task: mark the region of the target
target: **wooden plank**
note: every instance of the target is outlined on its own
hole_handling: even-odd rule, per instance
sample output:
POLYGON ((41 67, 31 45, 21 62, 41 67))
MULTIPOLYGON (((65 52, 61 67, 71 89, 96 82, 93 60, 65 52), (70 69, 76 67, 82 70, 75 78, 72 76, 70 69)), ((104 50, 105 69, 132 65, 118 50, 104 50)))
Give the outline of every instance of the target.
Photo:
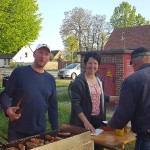
POLYGON ((88 142, 80 145, 69 150, 94 150, 94 142, 92 140, 88 142))
POLYGON ((55 142, 42 146, 32 149, 35 150, 42 150, 40 149, 45 150, 66 150, 79 146, 88 142, 91 140, 90 137, 90 132, 88 131, 89 132, 82 133, 68 138, 55 142))

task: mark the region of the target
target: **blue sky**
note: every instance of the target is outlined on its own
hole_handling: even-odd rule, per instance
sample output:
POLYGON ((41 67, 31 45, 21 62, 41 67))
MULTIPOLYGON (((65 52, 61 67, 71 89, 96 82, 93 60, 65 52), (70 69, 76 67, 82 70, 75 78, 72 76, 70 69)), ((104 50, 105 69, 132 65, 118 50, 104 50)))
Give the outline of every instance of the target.
MULTIPOLYGON (((106 15, 107 20, 108 22, 110 18, 113 14, 114 8, 118 6, 122 3, 122 0, 52 0, 54 1, 48 0, 37 0, 37 2, 39 6, 39 13, 42 13, 43 22, 42 23, 42 29, 40 32, 38 39, 33 43, 32 47, 34 50, 38 43, 45 43, 49 45, 52 51, 53 50, 62 50, 64 49, 61 38, 59 32, 60 27, 62 24, 63 19, 65 18, 64 13, 66 11, 72 10, 73 8, 78 7, 91 11, 93 15, 97 14, 102 15, 106 15)), ((148 0, 126 0, 131 6, 135 6, 136 8, 136 12, 139 13, 148 20, 150 20, 150 11, 149 13, 150 5, 150 1, 148 0)))

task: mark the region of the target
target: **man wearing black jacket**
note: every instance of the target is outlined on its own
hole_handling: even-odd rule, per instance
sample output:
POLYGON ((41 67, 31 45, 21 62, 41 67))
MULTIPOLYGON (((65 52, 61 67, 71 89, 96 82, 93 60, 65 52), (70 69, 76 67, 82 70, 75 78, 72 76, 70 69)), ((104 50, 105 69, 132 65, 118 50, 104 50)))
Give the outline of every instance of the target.
POLYGON ((121 87, 119 102, 115 111, 111 119, 108 124, 109 127, 117 129, 121 129, 130 121, 131 121, 132 131, 137 134, 137 138, 135 148, 135 150, 150 150, 150 49, 142 47, 134 50, 131 55, 131 65, 132 65, 135 72, 124 80, 121 87))

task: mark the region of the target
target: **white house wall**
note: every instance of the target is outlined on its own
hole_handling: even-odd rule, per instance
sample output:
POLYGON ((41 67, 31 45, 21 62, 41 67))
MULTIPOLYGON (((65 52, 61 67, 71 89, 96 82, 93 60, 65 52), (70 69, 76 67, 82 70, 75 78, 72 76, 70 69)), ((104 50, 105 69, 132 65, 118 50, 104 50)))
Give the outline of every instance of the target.
POLYGON ((0 67, 9 67, 9 65, 10 59, 0 59, 0 67))
POLYGON ((12 58, 12 60, 18 63, 30 63, 34 61, 33 53, 31 49, 28 47, 24 47, 22 48, 21 48, 19 52, 12 58))
POLYGON ((2 59, 0 59, 0 67, 3 67, 4 65, 4 60, 2 59))

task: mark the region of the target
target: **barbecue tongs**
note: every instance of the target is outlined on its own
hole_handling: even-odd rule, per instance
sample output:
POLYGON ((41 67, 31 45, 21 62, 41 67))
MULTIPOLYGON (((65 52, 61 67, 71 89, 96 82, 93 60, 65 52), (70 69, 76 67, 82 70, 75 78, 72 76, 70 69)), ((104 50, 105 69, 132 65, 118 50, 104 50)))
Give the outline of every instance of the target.
POLYGON ((18 102, 16 106, 16 109, 13 111, 18 114, 22 112, 23 111, 25 106, 20 107, 20 105, 22 101, 24 98, 24 96, 22 96, 18 102), (18 108, 19 106, 19 110, 18 108))

